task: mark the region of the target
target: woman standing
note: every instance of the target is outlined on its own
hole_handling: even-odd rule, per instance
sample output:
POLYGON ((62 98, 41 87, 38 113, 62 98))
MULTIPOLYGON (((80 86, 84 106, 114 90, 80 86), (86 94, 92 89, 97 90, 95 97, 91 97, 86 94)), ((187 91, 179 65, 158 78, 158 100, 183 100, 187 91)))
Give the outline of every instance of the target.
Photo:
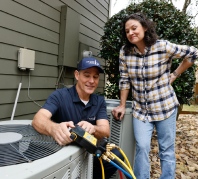
POLYGON ((120 79, 119 84, 120 94, 120 105, 113 109, 112 113, 116 119, 123 119, 125 112, 125 106, 128 94, 131 86, 133 101, 133 121, 134 133, 136 141, 136 153, 134 167, 134 172, 137 179, 150 179, 150 169, 149 156, 152 133, 155 127, 157 132, 159 148, 159 154, 162 172, 160 179, 174 179, 176 162, 175 155, 175 145, 176 123, 177 110, 179 103, 171 84, 180 74, 193 65, 193 64, 198 57, 198 49, 188 46, 174 44, 166 40, 159 40, 155 30, 155 26, 153 22, 147 18, 143 13, 136 13, 126 17, 123 21, 123 37, 126 41, 126 44, 121 48, 119 60, 120 79), (175 58, 183 58, 182 62, 174 72, 170 74, 172 59, 175 58))

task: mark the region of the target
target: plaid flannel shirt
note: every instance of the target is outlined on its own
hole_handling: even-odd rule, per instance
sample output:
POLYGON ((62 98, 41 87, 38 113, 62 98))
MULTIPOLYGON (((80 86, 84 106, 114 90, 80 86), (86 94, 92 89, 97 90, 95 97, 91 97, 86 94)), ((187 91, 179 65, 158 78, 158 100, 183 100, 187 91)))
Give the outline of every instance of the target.
POLYGON ((163 120, 167 118, 173 113, 175 109, 179 104, 175 93, 173 88, 170 83, 170 78, 169 78, 172 61, 172 59, 177 58, 181 58, 188 59, 189 61, 194 63, 198 56, 198 49, 189 46, 173 44, 166 40, 158 40, 155 44, 150 47, 145 49, 145 53, 142 55, 136 47, 132 48, 130 53, 126 53, 123 49, 124 45, 120 50, 119 65, 120 74, 119 89, 121 90, 128 89, 132 88, 133 104, 133 116, 143 121, 147 120, 151 122, 152 121, 158 121, 163 120))

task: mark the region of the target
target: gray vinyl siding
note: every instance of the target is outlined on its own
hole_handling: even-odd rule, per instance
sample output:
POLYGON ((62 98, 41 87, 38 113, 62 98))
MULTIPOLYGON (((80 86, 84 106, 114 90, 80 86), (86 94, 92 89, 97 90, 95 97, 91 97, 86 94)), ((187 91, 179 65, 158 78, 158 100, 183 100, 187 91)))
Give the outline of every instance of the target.
MULTIPOLYGON (((41 108, 31 100, 35 100, 38 104, 43 105, 46 99, 56 88, 56 84, 59 77, 60 67, 58 63, 60 42, 61 7, 65 5, 79 15, 79 42, 88 46, 94 57, 100 60, 101 64, 104 65, 104 60, 99 58, 98 55, 100 51, 100 39, 103 34, 103 28, 105 23, 108 19, 110 0, 0 0, 0 120, 10 120, 12 113, 17 92, 20 83, 22 84, 19 96, 14 119, 32 119, 35 113, 41 108), (35 68, 32 72, 27 70, 23 71, 18 68, 18 55, 17 55, 19 48, 25 48, 35 51, 35 68), (28 86, 29 88, 29 97, 28 98, 28 86)), ((75 80, 73 74, 75 68, 69 67, 66 66, 64 72, 63 86, 70 86, 75 84, 75 80)), ((101 75, 97 92, 103 92, 105 81, 104 75, 101 75)))

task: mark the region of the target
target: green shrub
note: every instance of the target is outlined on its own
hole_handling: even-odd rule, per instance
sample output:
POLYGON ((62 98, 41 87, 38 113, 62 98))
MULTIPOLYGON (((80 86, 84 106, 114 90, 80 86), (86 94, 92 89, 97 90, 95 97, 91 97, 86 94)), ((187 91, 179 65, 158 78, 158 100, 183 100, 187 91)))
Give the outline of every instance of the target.
MULTIPOLYGON (((131 4, 125 9, 110 18, 106 23, 104 27, 104 34, 101 38, 101 42, 100 43, 101 47, 100 56, 106 61, 105 72, 107 75, 107 80, 110 82, 105 86, 104 94, 107 98, 112 99, 119 99, 120 95, 118 86, 119 80, 119 53, 121 46, 125 43, 121 37, 121 23, 124 17, 136 12, 143 12, 151 19, 156 23, 156 30, 158 35, 160 39, 165 39, 178 44, 182 44, 196 46, 198 45, 198 35, 195 29, 190 26, 191 22, 191 17, 183 13, 176 9, 173 5, 163 1, 152 0, 148 0, 138 4, 131 4)), ((180 104, 190 104, 190 100, 194 94, 193 90, 195 82, 195 71, 196 67, 194 65, 185 72, 173 83, 173 87, 179 100, 180 104)), ((173 72, 177 67, 182 59, 175 59, 171 68, 173 72)), ((132 100, 131 93, 127 100, 132 100)))

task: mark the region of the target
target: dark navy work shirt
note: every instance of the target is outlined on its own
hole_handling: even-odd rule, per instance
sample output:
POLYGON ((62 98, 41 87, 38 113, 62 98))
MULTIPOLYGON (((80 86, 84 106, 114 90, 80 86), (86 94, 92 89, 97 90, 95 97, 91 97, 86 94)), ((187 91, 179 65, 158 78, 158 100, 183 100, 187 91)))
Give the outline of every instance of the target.
POLYGON ((52 113, 52 119, 54 122, 61 123, 59 122, 73 121, 75 125, 76 124, 81 121, 83 120, 89 122, 94 125, 96 124, 96 120, 103 119, 108 119, 106 107, 106 103, 103 96, 100 96, 96 94, 91 94, 89 101, 86 105, 81 101, 76 90, 76 86, 74 85, 73 87, 69 88, 64 88, 58 89, 51 94, 46 101, 42 108, 46 109, 52 113))

